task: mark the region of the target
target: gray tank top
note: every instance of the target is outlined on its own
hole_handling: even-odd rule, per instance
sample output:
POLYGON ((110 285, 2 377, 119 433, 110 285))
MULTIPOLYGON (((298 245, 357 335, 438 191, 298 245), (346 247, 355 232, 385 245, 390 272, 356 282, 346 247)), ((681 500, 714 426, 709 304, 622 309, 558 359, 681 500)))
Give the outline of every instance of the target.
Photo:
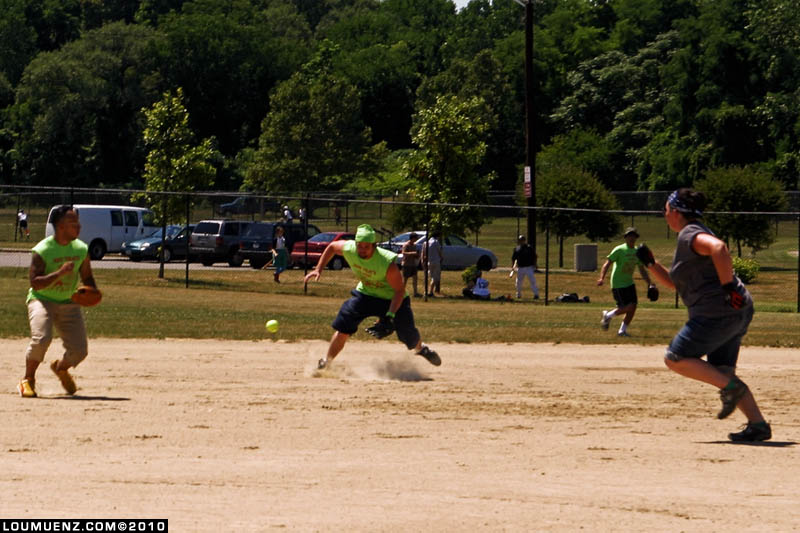
POLYGON ((737 310, 728 305, 725 299, 726 293, 722 287, 712 260, 710 256, 702 256, 693 251, 692 244, 697 235, 704 233, 715 235, 710 229, 698 222, 690 222, 678 234, 677 245, 669 275, 689 312, 689 316, 721 316, 742 313, 753 304, 752 297, 738 277, 734 276, 733 280, 739 292, 744 296, 746 303, 743 309, 737 310))

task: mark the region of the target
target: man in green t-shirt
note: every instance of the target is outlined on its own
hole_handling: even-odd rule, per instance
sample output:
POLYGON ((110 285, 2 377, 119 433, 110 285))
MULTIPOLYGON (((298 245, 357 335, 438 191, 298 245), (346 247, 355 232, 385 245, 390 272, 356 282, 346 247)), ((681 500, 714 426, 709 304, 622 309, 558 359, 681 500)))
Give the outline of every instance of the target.
POLYGON ((52 362, 51 368, 68 394, 74 394, 77 388, 68 370, 81 362, 89 352, 85 326, 80 306, 72 302, 71 297, 76 290, 79 280, 85 285, 97 288, 92 273, 87 245, 78 239, 80 226, 78 214, 71 206, 61 205, 51 212, 50 219, 55 231, 53 235, 39 242, 32 250, 32 258, 29 273, 30 287, 27 298, 28 314, 31 332, 31 340, 27 349, 25 377, 17 384, 20 396, 29 398, 36 397, 35 375, 53 338, 53 326, 61 336, 65 351, 61 359, 52 362))
POLYGON ((634 270, 638 267, 643 278, 647 281, 648 285, 652 286, 650 278, 646 269, 636 256, 635 242, 640 237, 635 227, 628 227, 624 235, 625 242, 612 250, 602 267, 597 285, 602 286, 608 269, 613 263, 611 278, 612 293, 617 307, 609 311, 602 311, 601 327, 608 330, 611 319, 616 315, 625 315, 618 332, 619 336, 628 337, 627 329, 633 319, 638 303, 633 277, 634 270))
POLYGON ((344 302, 332 324, 334 331, 326 357, 318 362, 319 370, 328 367, 343 348, 349 337, 356 332, 360 323, 369 316, 376 316, 380 319, 365 331, 380 339, 396 331, 401 342, 435 366, 439 366, 441 362, 438 354, 421 341, 420 333, 415 326, 409 298, 406 294, 402 274, 396 263, 397 254, 377 246, 375 232, 371 226, 364 224, 358 227, 354 240, 333 241, 326 247, 315 268, 305 276, 305 283, 318 280, 327 264, 336 254, 344 257, 359 282, 350 299, 344 302))

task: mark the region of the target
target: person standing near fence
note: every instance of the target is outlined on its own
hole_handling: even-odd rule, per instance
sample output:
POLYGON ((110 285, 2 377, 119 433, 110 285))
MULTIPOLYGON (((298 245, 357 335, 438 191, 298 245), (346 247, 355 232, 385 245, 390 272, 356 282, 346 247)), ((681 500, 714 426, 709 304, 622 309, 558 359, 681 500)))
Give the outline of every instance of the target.
POLYGON ((637 249, 637 256, 659 282, 668 287, 677 290, 688 310, 689 320, 671 341, 665 353, 665 363, 668 368, 683 376, 713 385, 719 389, 722 407, 717 416, 723 420, 738 407, 748 419, 743 431, 728 434, 730 441, 768 441, 772 435, 770 424, 764 419, 749 388, 735 373, 742 338, 746 333, 754 313, 752 296, 734 272, 728 247, 713 232, 699 221, 707 199, 702 193, 684 187, 671 193, 664 207, 664 216, 669 227, 678 234, 675 254, 669 270, 656 261, 651 251, 644 244, 637 249))
POLYGON ((512 254, 512 273, 516 272, 517 276, 516 281, 516 299, 522 298, 522 291, 524 280, 528 278, 533 294, 533 300, 539 300, 539 289, 535 278, 536 256, 531 245, 527 243, 525 235, 518 235, 518 244, 515 248, 512 254))
POLYGON ((80 228, 78 214, 71 206, 62 205, 52 211, 50 220, 54 227, 55 233, 39 242, 32 250, 32 257, 29 272, 30 287, 27 298, 28 316, 32 336, 25 355, 26 365, 25 376, 18 384, 18 392, 23 398, 36 398, 36 372, 52 342, 54 326, 60 335, 65 351, 60 360, 53 361, 50 367, 59 379, 67 394, 73 395, 78 389, 68 370, 83 361, 89 352, 85 325, 80 305, 70 300, 80 282, 97 290, 90 263, 87 244, 78 239, 80 228))
POLYGON ((423 247, 423 261, 427 268, 429 279, 428 296, 434 296, 434 293, 441 294, 441 278, 442 264, 444 257, 443 248, 441 242, 441 232, 437 230, 431 236, 427 242, 423 247))
POLYGON ((625 242, 612 250, 602 267, 597 285, 602 286, 609 267, 613 264, 611 279, 612 294, 616 303, 616 307, 609 311, 602 311, 601 327, 605 330, 609 329, 610 320, 617 315, 625 315, 618 331, 618 336, 625 337, 629 336, 627 329, 634 317, 638 303, 637 295, 633 277, 634 270, 638 267, 643 279, 652 287, 651 281, 647 271, 641 261, 637 258, 635 244, 640 235, 635 227, 627 227, 624 236, 625 242))
POLYGON ((404 285, 406 287, 410 278, 412 281, 413 293, 414 297, 418 297, 422 295, 418 292, 418 274, 420 259, 419 251, 417 247, 416 242, 419 237, 416 233, 411 233, 408 241, 404 243, 401 249, 402 259, 402 270, 404 285))
POLYGON ((285 238, 285 231, 283 226, 277 226, 275 229, 272 256, 272 261, 263 267, 266 268, 271 264, 275 267, 274 280, 276 283, 280 283, 280 274, 288 268, 288 255, 285 238))
POLYGON ((21 239, 23 235, 28 239, 30 238, 30 232, 28 226, 28 216, 22 208, 18 213, 17 217, 19 234, 21 239))

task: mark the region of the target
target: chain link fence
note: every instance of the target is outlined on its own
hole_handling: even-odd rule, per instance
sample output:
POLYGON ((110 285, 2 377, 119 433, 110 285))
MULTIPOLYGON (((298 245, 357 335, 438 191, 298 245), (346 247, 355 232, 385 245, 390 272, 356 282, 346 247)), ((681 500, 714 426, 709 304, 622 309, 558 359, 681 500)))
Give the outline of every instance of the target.
MULTIPOLYGON (((519 235, 526 233, 528 215, 535 211, 538 223, 535 238, 527 236, 537 252, 538 280, 544 303, 552 302, 558 294, 571 293, 570 276, 594 277, 611 249, 623 241, 622 233, 627 226, 635 226, 641 236, 640 242, 647 242, 662 263, 670 264, 676 236, 663 221, 662 209, 669 192, 615 192, 622 209, 611 212, 619 220, 621 231, 607 242, 592 242, 584 236, 561 236, 545 224, 546 214, 557 210, 540 207, 532 208, 516 205, 521 200, 514 191, 492 191, 487 205, 465 206, 457 204, 419 204, 398 193, 384 195, 349 193, 316 192, 303 195, 260 195, 237 192, 159 193, 148 192, 151 198, 178 197, 183 208, 168 222, 177 226, 194 225, 201 221, 235 221, 244 226, 263 221, 290 224, 286 242, 291 247, 303 236, 320 232, 353 233, 359 224, 368 223, 375 228, 381 241, 397 250, 400 243, 396 237, 411 231, 423 233, 434 230, 430 223, 438 212, 469 206, 480 211, 486 221, 478 230, 459 235, 444 235, 451 258, 459 257, 447 275, 457 284, 467 263, 487 255, 497 267, 492 271, 503 294, 515 291, 510 280, 511 256, 519 235), (562 281, 553 286, 551 282, 556 272, 562 281), (292 215, 291 223, 285 215, 288 208, 292 215)), ((28 268, 29 248, 44 237, 47 216, 52 205, 79 204, 150 207, 138 199, 145 190, 54 188, 0 185, 0 246, 6 259, 3 265, 28 268), (22 210, 26 213, 29 233, 20 230, 19 214, 22 210)), ((800 192, 786 192, 790 209, 784 212, 764 213, 734 213, 762 223, 768 220, 773 243, 756 253, 745 247, 741 251, 743 257, 757 261, 762 272, 777 275, 784 294, 791 294, 798 311, 800 307, 800 227, 798 220, 800 192)), ((219 258, 208 267, 198 258, 185 259, 185 254, 173 253, 165 267, 172 270, 183 269, 187 287, 194 281, 202 281, 207 269, 263 268, 261 262, 233 255, 240 254, 239 241, 230 238, 229 256, 219 258)), ((132 261, 109 242, 103 261, 111 265, 113 261, 132 261)), ((137 267, 159 269, 160 265, 152 257, 138 262, 137 267)), ((299 267, 313 267, 307 256, 289 261, 299 267)), ((599 211, 580 209, 560 209, 567 212, 594 213, 599 211)), ((729 243, 733 256, 740 252, 736 243, 729 243)), ((159 230, 151 225, 139 232, 136 237, 142 237, 145 230, 159 230)), ((574 286, 587 286, 576 281, 574 286)))

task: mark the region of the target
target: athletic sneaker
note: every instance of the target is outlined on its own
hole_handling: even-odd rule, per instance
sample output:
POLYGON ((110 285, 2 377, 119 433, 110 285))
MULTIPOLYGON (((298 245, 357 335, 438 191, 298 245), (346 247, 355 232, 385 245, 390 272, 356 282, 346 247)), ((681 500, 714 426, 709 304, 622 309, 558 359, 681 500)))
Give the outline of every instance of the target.
POLYGON ((733 377, 727 386, 720 390, 720 396, 722 403, 722 408, 716 417, 719 419, 723 419, 729 416, 736 408, 736 407, 742 398, 746 393, 748 389, 747 385, 738 378, 737 377, 733 377))
POLYGON ((441 360, 437 353, 429 348, 427 345, 423 344, 421 348, 416 354, 423 357, 431 364, 435 366, 441 366, 441 360))
POLYGON ((627 331, 620 331, 616 334, 620 337, 630 337, 630 334, 627 333, 627 331))
POLYGON ((605 330, 608 330, 611 319, 613 315, 608 315, 610 314, 603 310, 602 313, 601 327, 605 330))
POLYGON ((765 441, 770 439, 772 435, 770 426, 766 421, 757 423, 748 422, 743 431, 736 433, 731 433, 728 435, 730 440, 734 442, 748 442, 765 441))
POLYGON ((74 395, 77 389, 75 382, 67 370, 61 371, 57 371, 58 360, 51 362, 50 368, 56 375, 59 379, 63 387, 68 395, 74 395))
POLYGON ((27 379, 22 379, 18 384, 17 388, 19 392, 21 397, 26 398, 36 398, 37 394, 34 388, 34 382, 32 382, 27 379))
POLYGON ((328 362, 326 358, 322 358, 320 359, 319 359, 317 367, 318 370, 321 370, 326 368, 328 364, 328 362))

